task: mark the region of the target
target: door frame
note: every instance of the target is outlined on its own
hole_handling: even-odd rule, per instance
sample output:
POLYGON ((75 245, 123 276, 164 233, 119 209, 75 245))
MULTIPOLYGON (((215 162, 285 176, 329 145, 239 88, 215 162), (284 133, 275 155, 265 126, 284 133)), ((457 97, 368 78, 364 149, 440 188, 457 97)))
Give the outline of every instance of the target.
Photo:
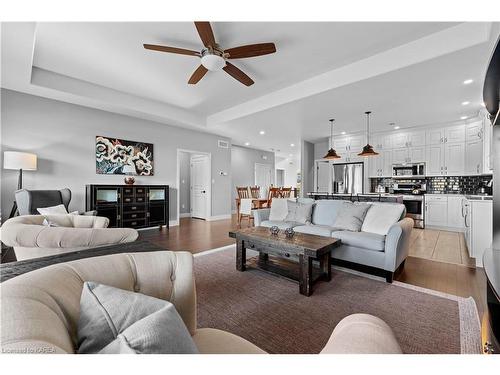
MULTIPOLYGON (((176 199, 177 203, 177 221, 180 225, 180 152, 191 154, 195 154, 204 155, 208 156, 210 167, 208 173, 208 177, 209 183, 207 189, 207 195, 208 199, 207 206, 207 216, 205 220, 209 221, 212 216, 212 162, 211 153, 207 152, 187 149, 182 149, 178 148, 176 153, 177 159, 176 163, 177 163, 176 183, 177 195, 176 199)), ((191 195, 191 189, 190 192, 191 195)))
MULTIPOLYGON (((264 166, 269 167, 269 171, 270 183, 268 187, 268 189, 274 184, 275 184, 273 173, 273 168, 272 164, 265 163, 261 163, 255 162, 254 165, 254 185, 257 185, 257 166, 264 166)), ((261 193, 262 195, 262 191, 261 189, 261 193)))

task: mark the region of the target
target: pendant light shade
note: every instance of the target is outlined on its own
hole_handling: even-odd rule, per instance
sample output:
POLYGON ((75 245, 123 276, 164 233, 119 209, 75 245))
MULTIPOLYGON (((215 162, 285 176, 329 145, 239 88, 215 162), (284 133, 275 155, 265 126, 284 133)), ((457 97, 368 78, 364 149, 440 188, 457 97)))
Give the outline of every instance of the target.
POLYGON ((339 159, 342 157, 340 156, 339 156, 333 148, 333 122, 335 121, 334 119, 330 119, 331 128, 330 143, 331 146, 327 153, 324 157, 324 159, 339 159))
POLYGON ((369 143, 369 116, 371 113, 372 112, 368 111, 364 113, 367 115, 367 144, 363 147, 362 151, 357 155, 359 156, 366 157, 371 156, 375 156, 380 154, 374 151, 372 146, 369 143))

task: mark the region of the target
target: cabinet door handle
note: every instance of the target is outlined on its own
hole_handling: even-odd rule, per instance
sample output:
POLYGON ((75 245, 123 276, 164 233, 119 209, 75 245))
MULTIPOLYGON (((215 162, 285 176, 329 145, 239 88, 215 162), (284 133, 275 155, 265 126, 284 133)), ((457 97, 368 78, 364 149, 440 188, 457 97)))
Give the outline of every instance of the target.
POLYGON ((440 139, 440 143, 444 143, 443 138, 442 136, 440 139))
POLYGON ((444 169, 447 170, 447 166, 445 166, 444 169))
POLYGON ((445 137, 445 143, 449 142, 448 141, 447 137, 445 137))

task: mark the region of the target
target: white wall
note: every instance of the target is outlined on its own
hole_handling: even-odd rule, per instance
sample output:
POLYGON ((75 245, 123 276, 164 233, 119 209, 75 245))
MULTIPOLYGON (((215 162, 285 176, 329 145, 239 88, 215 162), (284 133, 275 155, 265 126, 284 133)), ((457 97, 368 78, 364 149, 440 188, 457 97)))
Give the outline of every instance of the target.
POLYGON ((315 155, 314 150, 315 148, 313 143, 303 140, 301 143, 301 175, 302 181, 301 196, 307 197, 307 193, 314 191, 313 185, 314 167, 314 157, 315 155))
POLYGON ((297 185, 297 173, 300 172, 300 165, 299 158, 290 157, 286 159, 278 161, 275 165, 276 169, 280 169, 284 170, 284 187, 291 187, 295 188, 297 185))
MULTIPOLYGON (((32 189, 57 189, 67 187, 73 191, 73 198, 70 206, 71 210, 83 210, 85 206, 85 184, 123 184, 123 175, 96 175, 95 136, 99 135, 153 143, 154 147, 154 176, 136 178, 138 184, 167 184, 171 186, 170 199, 170 220, 177 220, 177 148, 186 149, 212 153, 212 216, 229 215, 231 211, 231 149, 218 148, 217 140, 227 138, 108 112, 6 90, 2 90, 1 135, 1 151, 12 150, 32 152, 38 155, 38 170, 34 172, 25 172, 24 187, 32 189), (221 171, 229 174, 221 177, 221 171)), ((2 216, 7 218, 13 199, 13 194, 17 185, 17 171, 2 170, 1 190, 2 216)))
MULTIPOLYGON (((255 184, 255 163, 268 164, 271 166, 271 171, 275 171, 275 156, 273 152, 262 151, 245 147, 235 146, 233 145, 231 149, 231 164, 232 186, 232 195, 231 204, 233 212, 236 209, 235 204, 235 198, 237 197, 236 186, 251 186, 255 184)), ((273 173, 271 177, 273 185, 276 178, 273 173)))

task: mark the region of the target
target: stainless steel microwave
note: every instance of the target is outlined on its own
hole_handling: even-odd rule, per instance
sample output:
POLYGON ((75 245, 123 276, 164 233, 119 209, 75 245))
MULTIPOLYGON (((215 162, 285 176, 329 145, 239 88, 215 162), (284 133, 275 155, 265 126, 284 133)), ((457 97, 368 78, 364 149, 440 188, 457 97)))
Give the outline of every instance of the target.
POLYGON ((425 177, 425 163, 406 163, 404 164, 393 164, 392 170, 393 170, 392 174, 393 178, 420 178, 425 177))

